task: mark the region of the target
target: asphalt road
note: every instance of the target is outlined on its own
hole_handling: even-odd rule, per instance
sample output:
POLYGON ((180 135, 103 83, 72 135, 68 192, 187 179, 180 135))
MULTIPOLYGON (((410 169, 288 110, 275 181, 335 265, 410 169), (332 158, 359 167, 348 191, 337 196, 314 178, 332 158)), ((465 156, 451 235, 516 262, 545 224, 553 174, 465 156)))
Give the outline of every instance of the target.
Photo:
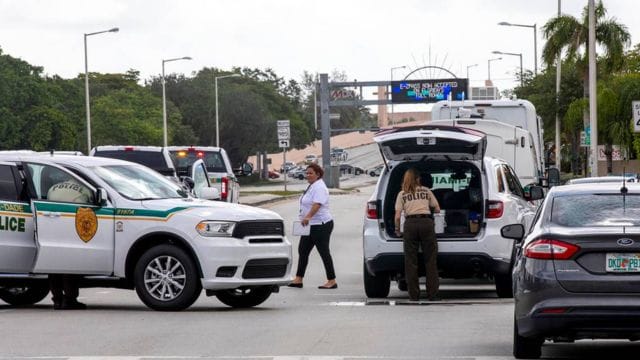
MULTIPOLYGON (((407 294, 393 286, 389 299, 366 299, 362 284, 362 253, 361 236, 364 205, 374 187, 368 185, 359 192, 332 196, 331 206, 336 222, 331 244, 339 288, 334 290, 316 289, 326 279, 317 251, 312 253, 303 289, 283 288, 260 306, 250 309, 231 309, 213 298, 202 295, 192 308, 181 312, 156 312, 145 308, 133 291, 104 289, 82 289, 80 300, 88 304, 90 309, 83 311, 53 311, 49 298, 33 307, 16 308, 0 305, 0 358, 101 359, 113 358, 122 359, 267 359, 290 360, 385 359, 511 359, 512 320, 513 304, 510 299, 498 299, 491 284, 480 281, 444 281, 441 288, 442 302, 411 304, 407 303, 407 294)), ((626 357, 640 350, 638 345, 622 341, 584 341, 577 345, 553 344, 544 346, 542 355, 548 358, 595 359, 626 357)), ((297 213, 297 200, 290 200, 267 205, 283 216, 288 226, 297 213)), ((296 250, 298 240, 290 237, 296 250)))

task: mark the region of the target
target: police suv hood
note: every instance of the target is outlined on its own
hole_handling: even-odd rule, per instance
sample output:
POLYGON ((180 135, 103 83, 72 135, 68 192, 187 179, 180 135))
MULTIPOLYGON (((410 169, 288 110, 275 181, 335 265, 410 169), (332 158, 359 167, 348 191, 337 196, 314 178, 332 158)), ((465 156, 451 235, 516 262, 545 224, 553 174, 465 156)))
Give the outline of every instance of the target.
POLYGON ((170 212, 186 212, 191 216, 199 217, 205 220, 221 220, 234 221, 257 220, 282 220, 282 217, 274 211, 263 209, 257 207, 219 201, 214 201, 191 198, 183 199, 170 199, 148 200, 141 201, 142 207, 150 210, 170 212))
POLYGON ((438 125, 425 125, 427 126, 395 128, 380 132, 374 137, 374 141, 379 145, 382 154, 386 161, 413 161, 429 159, 434 160, 481 160, 484 156, 487 144, 486 135, 481 132, 454 126, 438 125))

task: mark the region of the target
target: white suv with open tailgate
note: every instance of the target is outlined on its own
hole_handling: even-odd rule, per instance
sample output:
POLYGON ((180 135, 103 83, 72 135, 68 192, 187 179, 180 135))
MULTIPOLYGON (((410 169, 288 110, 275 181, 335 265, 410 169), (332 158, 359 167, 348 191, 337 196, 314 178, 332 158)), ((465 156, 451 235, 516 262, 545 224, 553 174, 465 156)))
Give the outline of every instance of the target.
MULTIPOLYGON (((518 223, 528 226, 537 208, 532 201, 543 197, 542 187, 532 186, 529 193, 525 194, 512 167, 503 160, 484 155, 487 144, 486 135, 481 132, 459 127, 426 125, 421 127, 396 128, 378 133, 374 139, 380 148, 385 164, 374 191, 367 205, 363 233, 364 271, 364 286, 367 297, 386 297, 389 293, 391 280, 396 280, 401 290, 405 290, 404 273, 404 258, 402 238, 396 236, 394 226, 395 200, 401 188, 402 176, 407 169, 414 167, 421 173, 422 185, 431 188, 440 205, 442 215, 435 217, 438 246, 438 265, 440 278, 451 278, 492 277, 495 281, 497 293, 501 297, 511 297, 511 272, 513 265, 514 242, 501 236, 500 230, 503 225, 518 223)), ((422 265, 421 274, 425 271, 422 265)))

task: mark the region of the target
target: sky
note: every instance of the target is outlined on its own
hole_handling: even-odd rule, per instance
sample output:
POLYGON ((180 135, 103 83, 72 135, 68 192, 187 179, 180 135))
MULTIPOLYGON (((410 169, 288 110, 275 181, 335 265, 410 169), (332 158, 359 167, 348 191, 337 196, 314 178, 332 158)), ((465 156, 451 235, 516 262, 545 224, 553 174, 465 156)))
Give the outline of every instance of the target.
MULTIPOLYGON (((540 58, 544 42, 540 28, 551 18, 557 16, 558 0, 316 0, 59 0, 0 0, 0 47, 4 53, 44 68, 45 74, 71 78, 84 73, 84 34, 118 27, 120 32, 87 36, 89 72, 123 73, 130 69, 139 70, 142 80, 162 73, 162 60, 189 56, 194 59, 165 63, 165 72, 190 75, 206 66, 230 70, 233 66, 273 69, 278 76, 299 81, 304 71, 326 73, 336 70, 345 72, 349 81, 388 81, 391 76, 391 67, 407 66, 393 71, 395 81, 408 75, 411 79, 446 78, 450 75, 442 71, 414 70, 431 65, 447 68, 458 77, 469 77, 472 86, 482 86, 489 75, 489 59, 503 57, 490 63, 491 80, 501 91, 516 86, 515 73, 519 71, 519 56, 491 54, 494 50, 522 54, 524 70, 534 70, 534 28, 498 26, 501 21, 527 25, 537 24, 537 54, 540 58)), ((640 18, 634 10, 638 0, 605 0, 608 16, 627 26, 634 44, 640 41, 640 18)), ((588 0, 562 0, 562 12, 579 18, 588 0)), ((539 58, 538 70, 544 66, 539 58)))

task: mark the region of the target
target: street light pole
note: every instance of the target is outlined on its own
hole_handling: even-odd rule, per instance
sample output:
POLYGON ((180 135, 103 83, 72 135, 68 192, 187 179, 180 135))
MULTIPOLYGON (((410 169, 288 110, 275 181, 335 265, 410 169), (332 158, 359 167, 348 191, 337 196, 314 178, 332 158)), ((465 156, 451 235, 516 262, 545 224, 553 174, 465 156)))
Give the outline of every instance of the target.
POLYGON ((469 79, 469 68, 478 66, 478 64, 475 64, 471 65, 467 65, 466 68, 466 78, 469 79))
POLYGON ((502 59, 502 57, 498 57, 498 58, 489 59, 488 62, 488 80, 491 80, 490 73, 490 67, 491 61, 503 60, 502 59))
POLYGON ((520 60, 520 79, 521 87, 523 87, 523 71, 522 54, 520 53, 512 53, 497 51, 495 51, 491 52, 494 54, 498 54, 515 56, 519 56, 520 60))
MULTIPOLYGON (((390 80, 391 84, 390 85, 391 93, 393 92, 393 83, 392 85, 393 79, 393 71, 397 69, 403 69, 407 67, 405 66, 400 66, 396 67, 392 67, 390 70, 390 80)), ((393 124, 394 122, 393 115, 394 117, 394 106, 393 101, 391 101, 391 115, 390 119, 389 124, 393 124)), ((392 95, 391 94, 391 99, 392 99, 392 95)))
POLYGON ((112 28, 107 30, 84 34, 84 47, 85 69, 85 97, 86 113, 87 147, 88 149, 87 154, 89 154, 92 148, 91 143, 91 136, 90 113, 90 99, 88 73, 88 66, 87 43, 87 37, 90 36, 108 32, 118 32, 120 28, 112 28))
POLYGON ((162 77, 161 81, 162 85, 162 94, 163 116, 163 146, 166 147, 168 146, 168 141, 167 120, 166 101, 165 78, 165 63, 168 62, 182 60, 191 60, 193 59, 189 56, 177 58, 167 59, 162 59, 162 77))
POLYGON ((216 128, 216 147, 219 147, 219 124, 218 103, 218 79, 221 79, 231 77, 237 77, 241 76, 241 75, 237 73, 232 73, 234 74, 220 76, 214 78, 215 90, 215 106, 216 128))
POLYGON ((533 29, 534 41, 534 74, 537 75, 537 24, 530 25, 522 24, 515 24, 507 22, 501 22, 497 25, 508 26, 523 27, 527 28, 531 28, 533 29))

